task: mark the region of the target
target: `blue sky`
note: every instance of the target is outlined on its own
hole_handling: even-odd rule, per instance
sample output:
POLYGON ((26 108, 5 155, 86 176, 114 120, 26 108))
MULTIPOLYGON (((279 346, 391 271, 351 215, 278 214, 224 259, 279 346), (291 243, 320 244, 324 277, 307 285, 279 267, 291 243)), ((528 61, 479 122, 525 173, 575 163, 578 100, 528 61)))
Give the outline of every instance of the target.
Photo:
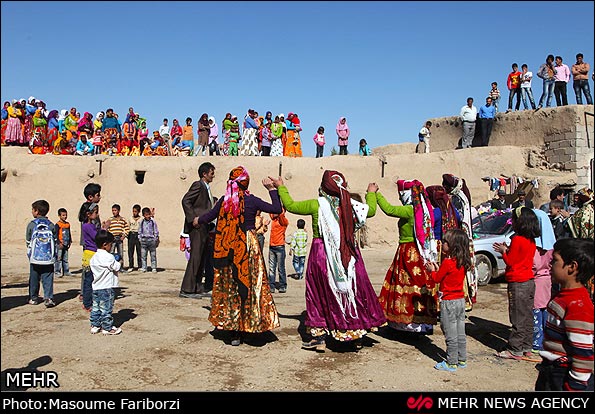
MULTIPOLYGON (((359 138, 366 138, 371 148, 392 143, 417 142, 417 133, 426 119, 458 114, 469 95, 475 98, 475 104, 482 104, 493 80, 499 83, 505 107, 507 103, 506 79, 513 63, 527 63, 534 72, 548 54, 561 55, 570 67, 575 61, 575 54, 582 51, 585 61, 594 66, 594 2, 50 2, 1 2, 1 100, 34 96, 47 102, 49 110, 76 107, 82 112, 94 113, 112 106, 122 117, 131 105, 147 120, 150 131, 157 129, 163 118, 193 118, 193 126, 204 111, 215 117, 219 125, 226 111, 236 114, 241 119, 249 107, 261 113, 299 113, 303 128, 302 136, 304 156, 316 155, 312 138, 319 126, 326 127, 326 156, 337 143, 335 128, 338 118, 345 115, 351 130, 349 153, 357 152, 359 138)), ((536 78, 532 88, 537 101, 542 93, 541 80, 536 78)), ((575 104, 573 89, 569 83, 569 104, 575 104)))

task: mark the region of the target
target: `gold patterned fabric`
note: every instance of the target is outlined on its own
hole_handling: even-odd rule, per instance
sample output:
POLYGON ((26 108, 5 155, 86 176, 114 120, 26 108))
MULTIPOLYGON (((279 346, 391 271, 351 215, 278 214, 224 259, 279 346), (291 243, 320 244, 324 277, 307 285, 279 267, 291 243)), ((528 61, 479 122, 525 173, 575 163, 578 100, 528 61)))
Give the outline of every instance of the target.
POLYGON ((246 299, 242 301, 238 288, 238 280, 233 277, 231 266, 214 269, 214 279, 211 309, 208 320, 218 329, 254 333, 259 333, 269 331, 280 326, 278 315, 268 283, 267 273, 263 256, 257 239, 255 230, 250 230, 246 233, 248 256, 247 284, 248 290, 246 299))
POLYGON ((379 298, 380 303, 384 310, 386 318, 390 322, 406 324, 437 324, 438 298, 437 300, 438 288, 425 268, 415 242, 400 243, 384 281, 379 298))

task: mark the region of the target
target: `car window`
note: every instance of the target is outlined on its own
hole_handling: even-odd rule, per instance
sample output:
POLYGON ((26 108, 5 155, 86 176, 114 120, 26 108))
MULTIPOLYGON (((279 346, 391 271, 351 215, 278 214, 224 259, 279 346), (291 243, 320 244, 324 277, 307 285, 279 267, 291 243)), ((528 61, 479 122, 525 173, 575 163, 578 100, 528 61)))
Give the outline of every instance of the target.
POLYGON ((472 226, 474 238, 479 238, 484 235, 503 235, 509 232, 512 226, 511 223, 511 217, 510 213, 498 213, 484 214, 478 216, 473 219, 472 226))

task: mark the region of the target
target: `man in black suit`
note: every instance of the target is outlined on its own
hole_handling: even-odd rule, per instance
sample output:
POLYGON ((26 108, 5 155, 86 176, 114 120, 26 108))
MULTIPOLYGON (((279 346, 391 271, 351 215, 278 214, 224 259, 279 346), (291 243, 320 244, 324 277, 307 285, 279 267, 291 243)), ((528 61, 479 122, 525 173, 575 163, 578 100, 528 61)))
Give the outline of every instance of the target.
POLYGON ((200 299, 205 292, 204 286, 202 283, 202 275, 204 267, 205 249, 207 245, 208 233, 208 226, 199 226, 198 221, 199 216, 209 211, 213 206, 213 200, 210 189, 210 183, 214 180, 215 170, 214 165, 209 162, 205 162, 199 166, 198 173, 200 179, 192 183, 191 187, 182 199, 182 205, 185 217, 184 226, 184 232, 190 236, 190 257, 187 264, 179 295, 180 297, 189 298, 200 299))

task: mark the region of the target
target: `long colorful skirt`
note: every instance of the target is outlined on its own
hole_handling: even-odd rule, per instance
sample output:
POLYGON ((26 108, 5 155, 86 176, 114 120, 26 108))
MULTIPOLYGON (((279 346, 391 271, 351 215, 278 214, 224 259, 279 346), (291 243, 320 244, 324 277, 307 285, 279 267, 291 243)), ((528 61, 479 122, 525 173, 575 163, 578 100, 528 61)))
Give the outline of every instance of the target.
POLYGON ((6 138, 5 142, 9 145, 22 145, 26 142, 24 138, 21 123, 19 119, 15 117, 9 117, 6 130, 6 138))
POLYGON ((269 331, 280 326, 277 310, 268 283, 268 274, 266 270, 264 258, 254 229, 247 232, 249 285, 246 300, 241 299, 238 289, 238 281, 233 278, 231 267, 215 268, 212 295, 211 309, 208 320, 218 329, 229 331, 237 331, 253 333, 260 333, 269 331))
POLYGON ((302 157, 302 152, 300 136, 299 131, 289 130, 287 132, 287 137, 284 154, 285 156, 294 157, 302 157))
POLYGON ((23 144, 28 144, 28 142, 32 136, 33 124, 32 117, 31 115, 27 115, 24 117, 24 121, 22 125, 23 135, 23 140, 24 140, 23 144))
POLYGON ((258 155, 258 148, 257 129, 253 128, 245 128, 242 136, 241 143, 241 147, 239 151, 239 156, 254 156, 258 155))
POLYGON ((47 142, 48 148, 53 149, 55 141, 57 140, 58 136, 58 130, 57 128, 53 128, 48 130, 47 138, 47 142))
POLYGON ((415 242, 406 242, 399 245, 392 263, 386 275, 379 298, 380 303, 384 310, 389 326, 395 329, 414 332, 427 333, 432 331, 432 325, 437 325, 438 293, 438 287, 424 267, 422 258, 415 242))
POLYGON ((330 334, 335 339, 341 341, 348 341, 358 339, 381 326, 386 324, 386 319, 366 270, 360 251, 356 247, 356 262, 355 267, 356 277, 355 302, 356 306, 355 310, 343 312, 329 284, 326 259, 326 253, 323 240, 319 238, 315 238, 312 243, 306 273, 306 314, 305 324, 309 333, 315 337, 330 334))
POLYGON ((6 119, 2 119, 1 122, 1 130, 0 128, 1 134, 0 145, 6 145, 5 143, 6 135, 6 131, 8 123, 8 118, 6 119))

